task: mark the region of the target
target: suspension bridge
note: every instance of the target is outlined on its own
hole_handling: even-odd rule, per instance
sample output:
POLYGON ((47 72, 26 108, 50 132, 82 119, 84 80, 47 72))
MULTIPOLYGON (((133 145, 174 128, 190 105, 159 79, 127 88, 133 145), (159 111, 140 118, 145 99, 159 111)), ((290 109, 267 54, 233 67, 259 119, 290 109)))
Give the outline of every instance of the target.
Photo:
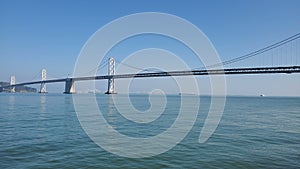
POLYGON ((40 93, 47 93, 46 84, 51 83, 65 82, 65 94, 70 94, 75 93, 75 82, 79 81, 96 80, 101 80, 108 79, 108 86, 106 94, 112 94, 116 93, 115 88, 115 79, 128 78, 144 78, 157 77, 180 76, 194 76, 217 75, 260 74, 285 74, 300 73, 300 33, 299 33, 268 46, 245 55, 204 67, 196 68, 192 70, 166 71, 157 71, 140 68, 130 65, 124 65, 126 66, 143 71, 143 73, 123 74, 115 74, 115 63, 123 64, 123 63, 111 57, 109 58, 107 62, 98 66, 97 69, 104 66, 108 67, 108 75, 100 75, 77 77, 73 77, 49 79, 46 78, 47 74, 46 69, 42 69, 41 74, 41 79, 39 80, 17 83, 15 76, 11 76, 9 85, 5 86, 0 86, 2 89, 8 89, 9 92, 15 92, 15 87, 36 84, 40 84, 40 93), (253 58, 257 64, 261 64, 258 66, 253 66, 253 58), (219 66, 224 66, 224 69, 215 69, 219 66), (236 64, 244 63, 242 67, 236 64), (227 68, 226 65, 231 65, 232 67, 227 68), (245 62, 246 63, 250 65, 246 67, 245 62), (261 60, 264 60, 264 64, 261 60), (256 60, 258 57, 259 61, 256 60))

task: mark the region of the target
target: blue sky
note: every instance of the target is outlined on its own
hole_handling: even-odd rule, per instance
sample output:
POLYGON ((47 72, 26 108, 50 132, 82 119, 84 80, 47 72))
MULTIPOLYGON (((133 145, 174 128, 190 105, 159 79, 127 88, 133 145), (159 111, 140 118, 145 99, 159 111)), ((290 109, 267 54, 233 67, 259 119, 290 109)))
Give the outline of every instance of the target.
MULTIPOLYGON (((95 1, 49 0, 40 1, 36 0, 0 0, 0 81, 8 81, 10 75, 15 75, 18 83, 35 79, 38 72, 45 67, 48 73, 48 77, 64 77, 72 73, 76 59, 82 47, 91 35, 100 28, 111 21, 120 17, 139 12, 161 12, 176 15, 187 20, 195 25, 205 33, 217 50, 221 59, 226 60, 243 55, 300 32, 300 0, 251 0, 243 1, 237 0, 217 1, 204 1, 194 0, 190 1, 168 0, 159 0, 149 1, 143 0, 95 1)), ((262 93, 269 95, 287 95, 300 96, 300 75, 256 75, 254 76, 231 76, 227 78, 228 93, 235 95, 256 95, 262 93)), ((63 91, 63 84, 48 85, 48 90, 55 92, 63 91)), ((137 91, 148 92, 148 88, 141 85, 136 85, 137 91)), ((202 76, 200 80, 204 86, 209 85, 208 79, 202 76)), ((105 90, 107 82, 100 82, 99 90, 105 90)), ((193 58, 182 58, 193 64, 193 58)), ((208 88, 203 87, 203 93, 209 93, 208 88)), ((137 83, 146 84, 145 79, 137 83)), ((127 56, 116 56, 120 59, 127 56)))

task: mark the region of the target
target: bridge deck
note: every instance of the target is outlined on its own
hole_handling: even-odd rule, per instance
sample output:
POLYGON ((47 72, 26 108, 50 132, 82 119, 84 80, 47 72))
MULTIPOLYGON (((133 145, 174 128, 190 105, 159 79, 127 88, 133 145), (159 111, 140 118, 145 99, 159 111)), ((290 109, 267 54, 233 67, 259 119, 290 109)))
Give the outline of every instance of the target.
POLYGON ((243 68, 221 69, 216 69, 202 70, 180 71, 159 72, 145 73, 131 74, 109 75, 94 76, 82 77, 67 78, 53 79, 42 81, 43 80, 37 81, 20 83, 12 85, 6 86, 2 86, 2 88, 9 87, 20 86, 36 84, 47 83, 51 83, 64 82, 68 80, 68 79, 72 79, 74 81, 96 80, 108 79, 115 78, 113 79, 128 78, 137 78, 156 77, 177 76, 188 76, 192 75, 196 76, 207 75, 224 75, 222 74, 228 75, 233 74, 231 75, 242 74, 263 74, 284 73, 290 74, 293 73, 300 73, 300 66, 288 66, 284 67, 270 67, 248 68, 243 68))

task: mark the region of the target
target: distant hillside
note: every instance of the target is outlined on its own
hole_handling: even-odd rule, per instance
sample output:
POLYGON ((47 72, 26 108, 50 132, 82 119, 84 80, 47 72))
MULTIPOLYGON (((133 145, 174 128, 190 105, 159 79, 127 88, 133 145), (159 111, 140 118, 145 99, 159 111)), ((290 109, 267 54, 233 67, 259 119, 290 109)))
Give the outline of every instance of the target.
MULTIPOLYGON (((25 86, 16 86, 15 88, 15 92, 31 93, 33 93, 37 92, 37 89, 35 88, 33 88, 25 86)), ((10 84, 11 83, 5 82, 0 82, 0 92, 10 92, 10 88, 2 88, 2 86, 6 86, 10 84)))

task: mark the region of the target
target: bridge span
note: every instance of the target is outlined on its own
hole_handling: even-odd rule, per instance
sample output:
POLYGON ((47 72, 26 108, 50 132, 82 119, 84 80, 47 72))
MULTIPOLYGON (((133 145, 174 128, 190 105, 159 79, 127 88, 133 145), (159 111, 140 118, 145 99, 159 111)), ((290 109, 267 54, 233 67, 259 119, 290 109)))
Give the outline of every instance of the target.
MULTIPOLYGON (((298 60, 300 61, 300 47, 299 43, 300 37, 300 32, 294 35, 283 40, 258 50, 238 57, 208 66, 204 68, 198 68, 191 70, 167 71, 154 71, 145 73, 129 74, 115 74, 115 59, 111 57, 106 64, 107 64, 108 68, 108 75, 99 75, 80 77, 74 77, 50 79, 46 79, 46 70, 43 68, 42 73, 41 80, 25 82, 21 83, 16 83, 15 77, 11 75, 10 81, 10 85, 4 86, 0 86, 0 89, 8 89, 12 92, 15 92, 15 86, 21 86, 37 84, 41 84, 39 92, 42 93, 46 93, 46 84, 50 83, 54 83, 65 82, 65 93, 69 94, 71 93, 75 93, 75 89, 74 85, 76 81, 99 80, 108 79, 108 86, 106 94, 111 94, 115 93, 115 79, 130 78, 146 78, 178 76, 189 76, 222 75, 235 75, 266 74, 278 74, 283 73, 285 74, 300 73, 300 66, 298 60), (224 66, 230 64, 234 64, 246 60, 253 59, 256 55, 264 56, 259 58, 259 60, 253 64, 253 62, 248 62, 252 64, 249 66, 235 66, 236 68, 215 69, 217 67, 224 66), (262 63, 264 59, 268 59, 267 65, 261 66, 255 66, 255 63, 262 63)), ((141 72, 146 71, 146 69, 138 68, 141 72)), ((129 65, 126 65, 132 68, 137 68, 129 65)), ((100 66, 100 64, 97 68, 97 71, 100 66)), ((123 64, 122 61, 118 63, 123 64)))
MULTIPOLYGON (((219 69, 187 70, 181 71, 155 72, 145 73, 129 74, 107 75, 92 76, 80 77, 76 77, 64 78, 44 80, 12 84, 8 86, 1 86, 4 88, 10 87, 11 88, 18 86, 23 86, 27 85, 40 84, 52 83, 65 82, 65 91, 64 93, 68 94, 75 93, 74 82, 78 81, 97 80, 105 80, 105 79, 109 80, 113 79, 130 78, 144 78, 159 77, 182 76, 194 76, 217 75, 236 75, 245 74, 243 75, 250 74, 276 74, 283 73, 285 74, 300 73, 300 66, 286 66, 284 67, 268 67, 246 68, 241 68, 223 69, 219 69)), ((108 91, 107 94, 111 94, 115 92, 114 89, 112 91, 108 91)), ((114 81, 113 83, 109 85, 114 85, 114 81)), ((108 85, 108 89, 111 87, 108 85)))

